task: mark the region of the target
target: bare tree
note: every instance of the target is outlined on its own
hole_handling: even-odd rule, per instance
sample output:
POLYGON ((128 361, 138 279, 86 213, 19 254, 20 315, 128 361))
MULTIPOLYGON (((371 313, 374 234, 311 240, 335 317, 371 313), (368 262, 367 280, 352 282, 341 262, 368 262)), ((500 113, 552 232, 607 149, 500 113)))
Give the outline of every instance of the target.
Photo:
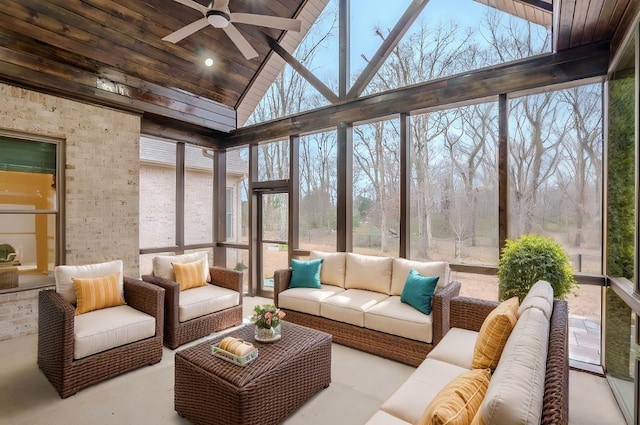
POLYGON ((565 103, 568 109, 567 113, 571 118, 568 122, 570 126, 569 136, 565 142, 565 150, 569 165, 575 192, 566 194, 573 200, 575 211, 575 219, 576 233, 573 243, 574 247, 579 247, 585 242, 584 231, 585 222, 590 214, 588 199, 590 193, 594 193, 595 212, 598 213, 600 204, 600 197, 602 186, 602 137, 601 84, 576 87, 561 92, 561 102, 565 103))

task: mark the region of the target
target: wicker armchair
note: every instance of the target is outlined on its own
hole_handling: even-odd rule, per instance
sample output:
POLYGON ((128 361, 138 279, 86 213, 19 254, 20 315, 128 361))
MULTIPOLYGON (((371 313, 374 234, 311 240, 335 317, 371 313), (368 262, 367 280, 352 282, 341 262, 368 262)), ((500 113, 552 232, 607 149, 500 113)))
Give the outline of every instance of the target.
MULTIPOLYGON (((143 280, 165 289, 165 300, 164 341, 167 346, 174 349, 186 343, 222 330, 242 323, 242 296, 243 290, 242 273, 219 267, 210 267, 211 285, 237 292, 239 304, 184 321, 179 321, 180 299, 180 291, 178 282, 152 275, 143 275, 143 280)), ((186 290, 193 291, 200 288, 186 290)))
POLYGON ((151 337, 123 345, 77 359, 74 358, 74 338, 75 306, 54 290, 44 290, 39 293, 38 343, 38 366, 58 392, 61 398, 67 398, 83 388, 131 370, 147 365, 158 363, 162 356, 163 323, 164 319, 164 290, 137 279, 124 277, 124 297, 126 305, 155 318, 155 335, 151 337))

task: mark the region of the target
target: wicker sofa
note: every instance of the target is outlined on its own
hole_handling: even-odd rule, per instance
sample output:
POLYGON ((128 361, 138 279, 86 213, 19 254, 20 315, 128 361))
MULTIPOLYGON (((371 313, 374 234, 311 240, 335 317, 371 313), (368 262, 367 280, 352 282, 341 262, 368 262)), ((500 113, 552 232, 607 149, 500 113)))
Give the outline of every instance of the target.
MULTIPOLYGON (((543 424, 566 425, 568 421, 568 311, 566 301, 554 300, 551 290, 551 299, 544 308, 541 293, 551 287, 545 282, 538 282, 530 292, 529 301, 523 300, 518 311, 518 318, 491 378, 480 408, 481 423, 493 425, 530 424, 543 424)), ((419 422, 426 409, 442 388, 471 368, 476 338, 485 318, 499 303, 463 297, 456 297, 450 301, 450 330, 405 383, 387 400, 367 423, 367 425, 398 425, 419 422)), ((475 425, 479 418, 474 418, 475 425)))
POLYGON ((292 274, 291 269, 276 270, 274 274, 274 301, 287 315, 285 320, 332 334, 334 342, 415 366, 419 365, 432 348, 437 344, 449 328, 449 304, 451 299, 459 294, 460 282, 449 282, 449 268, 446 262, 419 262, 398 258, 378 257, 349 253, 329 253, 312 250, 311 259, 324 258, 320 274, 321 289, 289 288, 292 274), (439 276, 438 286, 433 297, 431 314, 427 315, 400 301, 401 295, 406 278, 412 268, 426 276, 439 276))

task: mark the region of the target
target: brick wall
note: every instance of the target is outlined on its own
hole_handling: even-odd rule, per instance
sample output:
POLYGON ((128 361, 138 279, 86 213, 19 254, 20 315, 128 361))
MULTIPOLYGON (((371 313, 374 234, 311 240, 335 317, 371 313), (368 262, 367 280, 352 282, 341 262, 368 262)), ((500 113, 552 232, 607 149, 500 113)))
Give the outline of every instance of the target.
MULTIPOLYGON (((65 182, 66 186, 65 200, 66 216, 65 232, 66 242, 65 250, 66 264, 83 264, 118 259, 124 260, 125 274, 131 276, 139 276, 139 242, 138 213, 140 116, 77 102, 0 83, 0 129, 41 136, 63 139, 66 158, 65 182)), ((12 319, 0 313, 0 340, 4 337, 6 328, 17 329, 14 336, 35 331, 36 314, 12 319)), ((15 294, 0 295, 0 312, 16 311, 27 311, 33 307, 33 296, 26 295, 36 291, 27 291, 16 300, 12 298, 15 294)))

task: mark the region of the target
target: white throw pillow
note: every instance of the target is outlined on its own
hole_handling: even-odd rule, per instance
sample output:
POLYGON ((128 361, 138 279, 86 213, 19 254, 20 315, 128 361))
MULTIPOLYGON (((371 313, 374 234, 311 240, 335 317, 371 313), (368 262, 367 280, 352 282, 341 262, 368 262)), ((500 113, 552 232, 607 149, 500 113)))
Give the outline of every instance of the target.
POLYGON ((199 260, 203 260, 203 279, 210 283, 211 279, 209 271, 208 254, 204 251, 200 251, 192 253, 170 256, 166 255, 153 257, 153 274, 154 276, 170 280, 176 282, 176 277, 173 268, 172 263, 185 263, 194 262, 199 260))
POLYGON ((119 278, 118 282, 122 297, 124 297, 123 290, 123 264, 122 259, 108 262, 84 265, 65 265, 55 266, 54 273, 56 284, 56 292, 60 294, 65 300, 75 305, 77 301, 73 278, 97 278, 106 276, 115 273, 119 273, 119 278))

